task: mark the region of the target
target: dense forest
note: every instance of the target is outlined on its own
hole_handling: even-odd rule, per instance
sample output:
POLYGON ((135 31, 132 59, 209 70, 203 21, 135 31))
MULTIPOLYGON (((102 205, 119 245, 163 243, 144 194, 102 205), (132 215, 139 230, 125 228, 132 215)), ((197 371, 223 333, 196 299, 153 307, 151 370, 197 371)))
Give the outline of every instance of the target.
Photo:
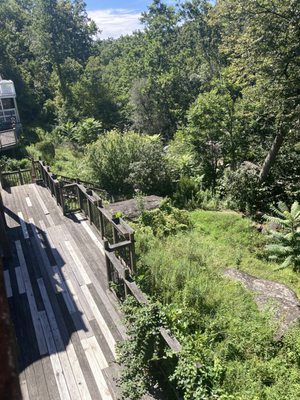
POLYGON ((76 177, 95 183, 118 199, 137 197, 141 213, 139 220, 135 221, 137 258, 136 280, 153 301, 149 307, 141 308, 129 301, 124 307, 133 341, 121 345, 120 358, 125 365, 122 385, 125 399, 141 399, 145 392, 157 385, 152 373, 162 361, 168 382, 172 382, 177 391, 168 394, 167 399, 206 400, 299 400, 300 333, 298 325, 278 340, 276 327, 268 312, 258 312, 252 295, 239 285, 225 279, 222 271, 230 266, 256 276, 284 283, 300 295, 298 272, 300 268, 300 209, 298 204, 300 189, 300 0, 219 0, 215 2, 200 0, 181 1, 176 7, 159 0, 153 0, 141 18, 143 30, 115 39, 102 40, 96 24, 89 19, 83 0, 0 0, 0 75, 14 81, 23 128, 19 149, 1 156, 1 169, 11 169, 28 164, 27 156, 42 157, 57 175, 76 177), (274 258, 270 261, 264 251, 269 239, 255 228, 262 221, 262 214, 275 212, 278 218, 273 220, 286 231, 273 234, 279 245, 268 245, 274 258), (182 351, 177 359, 161 348, 156 335, 160 325, 171 328, 182 345, 182 351), (155 194, 166 198, 158 210, 147 212, 143 210, 142 194, 155 194), (293 268, 278 271, 278 260, 293 268))
POLYGON ((137 188, 145 193, 174 195, 179 205, 200 205, 204 197, 211 196, 221 201, 226 199, 232 207, 251 212, 265 208, 281 199, 291 203, 299 192, 299 63, 299 5, 297 1, 251 1, 246 4, 237 0, 218 1, 214 7, 209 1, 197 0, 181 2, 177 7, 168 6, 162 1, 154 0, 142 17, 144 30, 115 40, 100 40, 95 22, 88 18, 83 1, 35 0, 10 0, 0 3, 1 22, 0 65, 1 76, 15 82, 24 130, 23 139, 24 145, 41 142, 28 150, 32 153, 44 152, 58 172, 84 176, 96 181, 115 195, 131 196, 137 188), (99 160, 99 153, 106 155, 99 160), (55 145, 57 155, 51 145, 55 145))

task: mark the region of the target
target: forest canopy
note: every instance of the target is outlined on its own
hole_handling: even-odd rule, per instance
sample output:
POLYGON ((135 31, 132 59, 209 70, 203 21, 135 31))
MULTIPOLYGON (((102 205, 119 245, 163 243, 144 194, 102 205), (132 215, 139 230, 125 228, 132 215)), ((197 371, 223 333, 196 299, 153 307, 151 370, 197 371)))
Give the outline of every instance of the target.
MULTIPOLYGON (((128 131, 134 131, 142 135, 159 135, 162 144, 158 161, 162 158, 170 161, 163 172, 174 183, 169 185, 170 195, 178 190, 179 181, 190 179, 189 193, 207 189, 222 199, 230 197, 235 207, 251 210, 263 208, 265 203, 283 200, 292 203, 299 193, 298 182, 300 174, 299 152, 300 60, 300 2, 288 0, 251 0, 246 3, 240 0, 220 0, 214 3, 204 0, 183 1, 175 7, 160 0, 154 0, 141 16, 142 30, 119 38, 102 40, 96 25, 88 16, 83 0, 9 0, 0 3, 0 71, 2 76, 15 82, 26 144, 41 140, 55 141, 57 147, 67 145, 85 158, 87 146, 94 142, 96 148, 98 136, 115 129, 122 135, 128 131), (93 119, 98 128, 90 126, 91 134, 83 133, 82 124, 93 119), (174 158, 174 148, 180 152, 174 158)), ((141 186, 145 192, 151 192, 153 188, 142 181, 141 186)), ((95 176, 96 170, 87 169, 85 173, 95 176)), ((130 170, 126 179, 137 172, 130 170)))

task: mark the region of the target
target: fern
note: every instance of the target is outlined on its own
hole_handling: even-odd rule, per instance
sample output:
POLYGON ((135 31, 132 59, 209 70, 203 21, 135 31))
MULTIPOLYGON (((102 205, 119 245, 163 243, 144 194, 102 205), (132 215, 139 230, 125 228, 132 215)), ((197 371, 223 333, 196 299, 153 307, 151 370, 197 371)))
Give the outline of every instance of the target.
POLYGON ((278 204, 278 208, 273 207, 272 210, 276 216, 265 216, 265 219, 269 221, 277 224, 281 227, 280 231, 270 230, 270 240, 273 242, 265 247, 269 254, 269 258, 282 262, 279 268, 280 269, 288 267, 292 267, 294 271, 300 272, 300 206, 297 201, 293 203, 290 210, 283 202, 278 204))

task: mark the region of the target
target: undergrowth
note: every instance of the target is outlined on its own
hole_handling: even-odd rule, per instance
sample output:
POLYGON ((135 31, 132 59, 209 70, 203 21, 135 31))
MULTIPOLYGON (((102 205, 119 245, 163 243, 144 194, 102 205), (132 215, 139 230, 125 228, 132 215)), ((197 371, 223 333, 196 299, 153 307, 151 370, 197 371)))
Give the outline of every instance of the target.
MULTIPOLYGON (((274 339, 277 328, 270 311, 259 312, 251 294, 240 285, 224 277, 221 272, 228 267, 234 267, 255 275, 283 282, 299 293, 299 279, 290 270, 275 271, 276 265, 268 261, 263 251, 267 239, 255 230, 250 221, 233 212, 223 213, 196 211, 189 214, 195 228, 164 237, 155 235, 151 227, 140 227, 137 231, 138 272, 136 278, 143 290, 158 301, 165 320, 182 345, 182 349, 175 364, 169 371, 169 378, 185 400, 295 400, 300 398, 299 368, 300 362, 300 333, 298 327, 292 328, 280 343, 274 339)), ((145 353, 144 346, 147 338, 143 329, 142 332, 146 340, 135 344, 126 354, 135 365, 137 356, 145 353)), ((135 397, 132 386, 132 399, 140 399, 141 392, 135 397)), ((143 372, 141 364, 136 363, 135 368, 143 372)), ((142 325, 143 315, 135 327, 142 325)))

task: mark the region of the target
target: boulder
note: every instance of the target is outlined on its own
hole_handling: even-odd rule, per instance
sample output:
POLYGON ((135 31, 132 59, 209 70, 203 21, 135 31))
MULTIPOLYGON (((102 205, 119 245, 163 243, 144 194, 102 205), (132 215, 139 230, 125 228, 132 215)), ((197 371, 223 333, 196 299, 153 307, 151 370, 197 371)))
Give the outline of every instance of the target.
POLYGON ((286 285, 276 282, 255 277, 236 269, 226 269, 224 275, 236 281, 241 282, 244 287, 254 293, 254 298, 259 310, 272 309, 274 312, 274 317, 279 325, 276 338, 280 339, 288 329, 299 321, 300 317, 300 302, 296 294, 286 285))

